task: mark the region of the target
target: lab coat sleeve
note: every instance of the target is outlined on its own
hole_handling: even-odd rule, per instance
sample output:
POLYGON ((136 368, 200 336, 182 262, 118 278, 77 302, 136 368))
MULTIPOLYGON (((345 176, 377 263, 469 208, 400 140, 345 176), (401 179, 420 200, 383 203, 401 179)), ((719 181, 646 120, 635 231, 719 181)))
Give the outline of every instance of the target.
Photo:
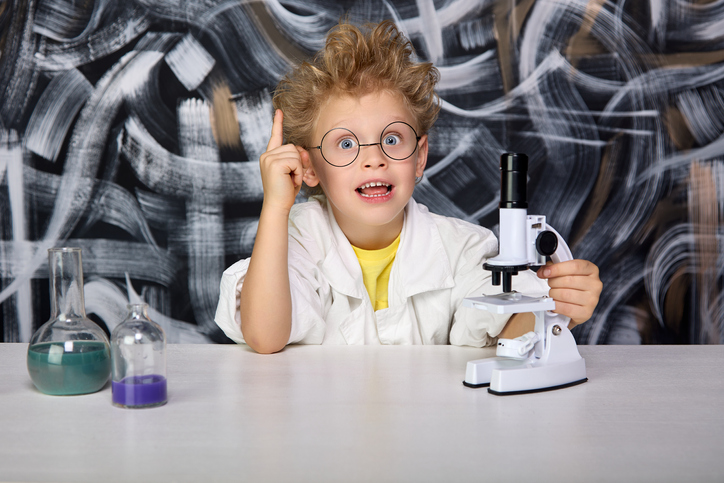
MULTIPOLYGON (((289 260, 289 274, 292 303, 292 325, 288 344, 295 343, 321 344, 324 336, 323 299, 328 292, 319 281, 317 268, 296 241, 290 237, 289 260)), ((241 327, 241 321, 239 307, 241 289, 249 266, 250 258, 236 262, 224 271, 220 284, 220 295, 215 318, 217 324, 230 339, 238 343, 244 343, 241 327)), ((275 294, 268 294, 268 303, 274 303, 275 294)))
POLYGON ((220 293, 215 318, 216 323, 230 339, 237 343, 244 343, 243 337, 240 326, 239 297, 242 283, 249 266, 250 259, 245 259, 237 262, 232 265, 223 272, 220 284, 220 293))
MULTIPOLYGON (((479 347, 494 345, 497 343, 497 336, 502 331, 510 317, 510 314, 496 314, 482 310, 462 306, 464 297, 496 294, 502 291, 500 286, 493 286, 491 274, 482 267, 484 262, 497 254, 498 243, 491 231, 483 230, 478 237, 471 237, 457 261, 455 271, 455 286, 452 297, 454 309, 449 339, 451 345, 463 345, 479 347)), ((548 287, 546 282, 539 279, 534 272, 527 270, 513 277, 513 289, 519 292, 537 296, 547 294, 548 287)))

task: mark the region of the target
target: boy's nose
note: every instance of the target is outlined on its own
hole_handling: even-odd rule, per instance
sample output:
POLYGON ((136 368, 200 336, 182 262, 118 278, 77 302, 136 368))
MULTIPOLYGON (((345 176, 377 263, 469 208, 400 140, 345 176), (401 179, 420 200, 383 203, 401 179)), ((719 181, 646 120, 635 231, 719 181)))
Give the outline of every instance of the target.
POLYGON ((370 168, 372 169, 386 166, 387 162, 387 158, 380 146, 377 142, 376 144, 368 144, 361 147, 360 155, 362 158, 362 165, 366 168, 370 168))

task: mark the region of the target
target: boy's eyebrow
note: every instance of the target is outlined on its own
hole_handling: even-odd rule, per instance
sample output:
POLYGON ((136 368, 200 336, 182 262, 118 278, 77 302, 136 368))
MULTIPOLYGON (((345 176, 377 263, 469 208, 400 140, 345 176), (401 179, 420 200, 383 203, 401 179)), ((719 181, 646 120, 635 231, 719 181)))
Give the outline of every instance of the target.
MULTIPOLYGON (((400 121, 405 122, 411 125, 413 124, 400 116, 391 116, 385 120, 380 122, 380 131, 391 123, 400 121)), ((353 119, 345 119, 338 122, 330 129, 341 128, 350 129, 348 130, 354 131, 353 127, 349 127, 348 123, 354 124, 357 119, 351 118, 353 119)))

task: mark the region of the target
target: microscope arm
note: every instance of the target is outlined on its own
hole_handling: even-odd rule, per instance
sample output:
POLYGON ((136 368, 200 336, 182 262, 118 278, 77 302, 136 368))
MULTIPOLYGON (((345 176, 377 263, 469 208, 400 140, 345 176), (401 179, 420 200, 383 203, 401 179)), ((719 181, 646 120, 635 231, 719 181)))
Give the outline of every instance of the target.
POLYGON ((573 256, 568 245, 562 237, 556 230, 546 223, 545 226, 546 230, 554 233, 558 241, 558 246, 555 252, 550 256, 553 263, 558 263, 573 260, 573 256))
MULTIPOLYGON (((550 255, 551 260, 554 264, 563 262, 573 260, 573 256, 569 247, 561 235, 552 227, 545 222, 545 229, 555 234, 558 242, 556 251, 550 255)), ((556 324, 562 325, 567 328, 570 322, 569 317, 554 313, 549 311, 545 315, 545 323, 541 331, 536 330, 540 335, 544 335, 546 332, 545 330, 549 325, 556 324)))

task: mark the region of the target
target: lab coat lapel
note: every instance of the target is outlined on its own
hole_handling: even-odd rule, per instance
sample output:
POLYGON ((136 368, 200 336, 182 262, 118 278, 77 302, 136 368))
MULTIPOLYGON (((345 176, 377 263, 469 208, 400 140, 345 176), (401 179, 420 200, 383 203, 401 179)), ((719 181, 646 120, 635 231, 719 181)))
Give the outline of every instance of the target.
POLYGON ((361 269, 356 256, 348 240, 336 222, 331 208, 327 205, 328 225, 328 231, 325 242, 327 248, 325 257, 320 268, 334 295, 334 300, 328 316, 335 324, 347 344, 356 345, 365 343, 365 322, 368 315, 365 301, 368 297, 363 281, 361 269))
POLYGON ((330 233, 330 246, 322 263, 321 269, 326 279, 334 291, 358 299, 363 299, 368 296, 364 287, 362 274, 359 262, 348 240, 337 223, 329 205, 327 209, 330 233))
POLYGON ((395 292, 406 298, 425 292, 450 288, 454 286, 454 280, 450 262, 437 226, 424 205, 419 205, 412 198, 406 208, 406 216, 396 260, 395 292))

